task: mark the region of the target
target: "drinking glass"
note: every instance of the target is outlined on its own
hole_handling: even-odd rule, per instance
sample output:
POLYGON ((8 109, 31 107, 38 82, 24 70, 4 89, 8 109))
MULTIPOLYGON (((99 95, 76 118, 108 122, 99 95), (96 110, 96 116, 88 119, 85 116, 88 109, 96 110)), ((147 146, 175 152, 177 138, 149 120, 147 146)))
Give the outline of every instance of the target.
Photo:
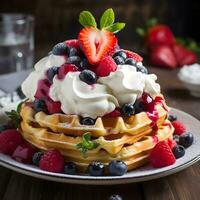
POLYGON ((29 69, 33 67, 34 51, 34 32, 33 34, 34 26, 34 19, 33 17, 29 15, 19 14, 0 14, 0 74, 4 74, 6 73, 22 71, 22 70, 29 69))

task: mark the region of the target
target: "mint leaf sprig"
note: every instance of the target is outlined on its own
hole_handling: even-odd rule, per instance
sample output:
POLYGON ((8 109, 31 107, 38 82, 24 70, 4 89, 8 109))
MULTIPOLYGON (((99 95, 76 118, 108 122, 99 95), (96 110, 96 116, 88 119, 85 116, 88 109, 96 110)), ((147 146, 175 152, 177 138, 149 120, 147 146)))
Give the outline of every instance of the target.
MULTIPOLYGON (((113 33, 116 33, 123 29, 125 27, 125 23, 119 22, 114 23, 115 21, 115 16, 114 12, 112 8, 109 8, 103 13, 100 19, 100 30, 106 30, 113 33)), ((94 17, 91 12, 87 11, 83 11, 80 13, 79 20, 80 24, 84 26, 85 27, 92 27, 97 28, 97 24, 94 17)))
POLYGON ((96 142, 91 140, 91 134, 88 132, 87 132, 83 134, 82 137, 82 142, 78 143, 76 146, 77 149, 80 149, 84 157, 87 156, 88 149, 89 150, 97 149, 96 148, 100 145, 96 142))
POLYGON ((15 128, 19 128, 19 127, 21 120, 21 116, 20 115, 21 109, 23 102, 23 101, 19 103, 16 110, 12 110, 9 112, 5 112, 7 116, 11 119, 14 124, 15 128))

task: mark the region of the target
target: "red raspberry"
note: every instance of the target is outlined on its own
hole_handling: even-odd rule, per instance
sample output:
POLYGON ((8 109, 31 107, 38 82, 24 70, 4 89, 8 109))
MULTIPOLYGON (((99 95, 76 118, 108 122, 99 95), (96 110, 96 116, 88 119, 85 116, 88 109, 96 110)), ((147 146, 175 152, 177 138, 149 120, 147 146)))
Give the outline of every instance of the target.
POLYGON ((0 134, 0 152, 4 153, 5 154, 12 155, 13 151, 14 152, 18 145, 22 144, 24 141, 21 135, 17 130, 13 129, 9 129, 4 131, 0 134))
POLYGON ((52 150, 50 150, 43 155, 39 163, 39 165, 40 169, 51 172, 59 173, 63 171, 64 167, 64 159, 59 151, 58 151, 54 149, 52 150))
POLYGON ((186 132, 186 128, 185 125, 180 122, 181 121, 175 120, 177 121, 172 122, 172 124, 175 130, 174 129, 174 134, 179 135, 181 135, 186 132))
POLYGON ((142 62, 143 60, 143 58, 138 54, 134 52, 128 50, 124 50, 125 54, 126 53, 128 58, 132 58, 137 62, 142 62))
POLYGON ((80 42, 76 39, 70 39, 72 40, 67 40, 66 39, 65 44, 67 44, 68 47, 73 47, 77 49, 79 49, 80 48, 79 43, 80 42))
POLYGON ((36 149, 31 145, 28 143, 24 143, 20 145, 15 149, 15 150, 12 155, 13 156, 11 157, 19 162, 25 163, 26 164, 30 164, 32 162, 32 158, 34 154, 35 152, 36 154, 36 149))
POLYGON ((158 143, 157 143, 150 153, 149 158, 151 163, 153 167, 158 168, 164 167, 167 166, 174 164, 176 160, 173 154, 171 149, 168 144, 167 141, 162 141, 158 143))
POLYGON ((176 141, 172 139, 168 139, 168 141, 167 141, 170 148, 172 149, 177 145, 176 141))
POLYGON ((107 76, 112 72, 116 71, 117 67, 117 66, 114 60, 111 56, 107 56, 102 59, 97 67, 96 71, 95 71, 97 75, 98 76, 103 77, 107 76))
POLYGON ((61 107, 61 103, 58 101, 56 101, 56 102, 49 98, 47 100, 46 98, 46 102, 45 100, 49 114, 60 113, 62 112, 61 107))
POLYGON ((116 109, 111 112, 105 115, 104 116, 104 117, 109 118, 113 118, 121 116, 121 113, 120 108, 114 108, 116 109))
POLYGON ((64 64, 59 68, 58 77, 59 79, 63 79, 68 72, 71 72, 78 71, 78 68, 73 64, 64 64))

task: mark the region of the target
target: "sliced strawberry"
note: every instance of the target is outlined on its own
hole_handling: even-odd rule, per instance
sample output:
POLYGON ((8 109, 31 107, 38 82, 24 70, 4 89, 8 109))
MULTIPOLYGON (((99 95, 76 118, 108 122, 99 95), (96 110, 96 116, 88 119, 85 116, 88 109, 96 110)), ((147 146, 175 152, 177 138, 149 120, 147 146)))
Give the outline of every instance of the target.
POLYGON ((111 112, 105 115, 104 116, 104 117, 109 118, 113 118, 122 116, 121 115, 121 109, 119 108, 114 108, 116 109, 111 112))
POLYGON ((175 44, 173 47, 174 52, 179 65, 180 66, 192 64, 197 62, 197 55, 192 51, 187 49, 181 45, 179 44, 175 44))
POLYGON ((111 50, 116 46, 117 40, 114 34, 105 30, 99 30, 95 28, 91 27, 87 27, 87 28, 82 29, 79 34, 79 41, 82 48, 90 64, 96 64, 100 62, 108 53, 111 50))
POLYGON ((153 65, 162 67, 171 68, 176 68, 178 64, 176 58, 172 49, 168 46, 162 45, 163 46, 158 46, 153 49, 152 50, 150 54, 150 61, 153 65))
POLYGON ((65 43, 68 47, 73 47, 77 49, 81 48, 80 47, 79 42, 77 39, 73 39, 69 40, 66 40, 65 43))
POLYGON ((147 33, 146 42, 146 46, 147 44, 148 49, 152 49, 157 46, 163 45, 167 45, 171 46, 175 44, 176 42, 175 38, 171 30, 168 26, 160 24, 159 24, 150 28, 147 33))
POLYGON ((134 52, 127 50, 123 50, 127 55, 128 58, 132 58, 137 62, 142 62, 143 60, 143 58, 138 54, 134 52))
POLYGON ((56 101, 56 102, 49 98, 48 98, 45 100, 49 114, 60 113, 62 112, 61 107, 61 103, 58 101, 56 101))
POLYGON ((107 56, 103 58, 95 70, 95 74, 96 72, 97 76, 102 77, 108 76, 110 73, 116 71, 117 67, 117 66, 114 60, 111 56, 107 56))

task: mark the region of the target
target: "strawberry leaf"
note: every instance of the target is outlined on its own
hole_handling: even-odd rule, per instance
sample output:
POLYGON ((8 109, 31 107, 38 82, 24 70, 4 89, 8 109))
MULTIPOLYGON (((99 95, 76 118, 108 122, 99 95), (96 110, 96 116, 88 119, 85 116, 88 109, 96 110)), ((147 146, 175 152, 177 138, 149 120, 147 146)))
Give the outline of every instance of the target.
POLYGON ((96 29, 97 25, 94 17, 89 11, 82 11, 79 16, 79 20, 80 24, 84 26, 85 27, 95 27, 96 29))
POLYGON ((109 26, 105 28, 104 29, 111 32, 116 33, 123 29, 125 27, 125 23, 121 23, 117 22, 119 23, 115 23, 110 26, 109 26))
POLYGON ((102 14, 100 21, 100 29, 102 29, 106 27, 110 26, 114 23, 115 19, 115 17, 114 12, 112 8, 108 9, 102 14))

